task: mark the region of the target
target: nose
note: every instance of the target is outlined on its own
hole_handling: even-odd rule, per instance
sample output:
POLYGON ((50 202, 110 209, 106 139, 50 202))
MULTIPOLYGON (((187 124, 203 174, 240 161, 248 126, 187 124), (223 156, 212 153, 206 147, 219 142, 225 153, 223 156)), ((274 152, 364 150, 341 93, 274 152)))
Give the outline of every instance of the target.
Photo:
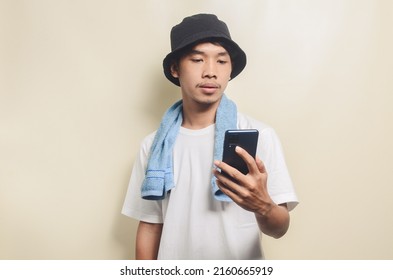
POLYGON ((214 62, 215 61, 210 60, 208 62, 207 60, 205 64, 204 65, 203 74, 203 78, 207 78, 211 79, 213 78, 217 78, 217 71, 216 66, 214 62))

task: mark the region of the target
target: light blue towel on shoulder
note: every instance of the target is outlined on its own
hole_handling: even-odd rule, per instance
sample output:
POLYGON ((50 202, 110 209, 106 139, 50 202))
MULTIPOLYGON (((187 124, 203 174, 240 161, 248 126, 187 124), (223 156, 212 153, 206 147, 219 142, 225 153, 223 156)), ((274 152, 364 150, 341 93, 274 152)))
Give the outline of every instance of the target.
MULTIPOLYGON (((142 198, 150 200, 160 200, 165 198, 166 193, 174 187, 173 164, 173 147, 182 122, 182 101, 180 100, 170 107, 165 114, 157 131, 150 151, 145 178, 142 185, 141 192, 142 198)), ((223 144, 226 129, 236 129, 237 125, 237 109, 235 103, 223 95, 216 113, 215 133, 214 154, 214 159, 222 160, 223 144)), ((229 197, 222 193, 216 184, 216 180, 213 174, 211 180, 213 196, 220 201, 232 201, 229 197)))

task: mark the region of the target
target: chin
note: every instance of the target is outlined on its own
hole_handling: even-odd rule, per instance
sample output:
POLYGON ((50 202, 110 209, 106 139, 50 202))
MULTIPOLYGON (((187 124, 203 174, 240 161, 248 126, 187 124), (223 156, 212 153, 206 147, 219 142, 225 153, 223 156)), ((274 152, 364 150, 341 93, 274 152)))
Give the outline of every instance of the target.
POLYGON ((197 102, 201 104, 210 105, 214 104, 220 101, 222 96, 222 94, 216 95, 215 93, 214 95, 210 95, 201 97, 202 98, 197 98, 197 102))

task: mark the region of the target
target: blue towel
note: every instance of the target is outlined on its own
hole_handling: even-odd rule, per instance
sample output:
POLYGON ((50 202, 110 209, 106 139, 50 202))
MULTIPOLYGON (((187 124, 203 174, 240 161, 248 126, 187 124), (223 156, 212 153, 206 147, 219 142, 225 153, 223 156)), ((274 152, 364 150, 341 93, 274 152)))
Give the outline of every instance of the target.
MULTIPOLYGON (((173 147, 182 122, 182 99, 170 107, 165 114, 157 131, 151 148, 144 181, 142 185, 141 192, 142 198, 150 200, 159 200, 164 199, 166 193, 174 187, 173 164, 173 147)), ((237 109, 235 103, 223 95, 216 113, 214 153, 214 159, 222 159, 223 149, 223 143, 226 129, 236 129, 237 125, 237 109)), ((215 198, 220 201, 232 201, 229 197, 222 193, 216 184, 216 180, 213 175, 211 181, 212 187, 212 191, 215 198)))

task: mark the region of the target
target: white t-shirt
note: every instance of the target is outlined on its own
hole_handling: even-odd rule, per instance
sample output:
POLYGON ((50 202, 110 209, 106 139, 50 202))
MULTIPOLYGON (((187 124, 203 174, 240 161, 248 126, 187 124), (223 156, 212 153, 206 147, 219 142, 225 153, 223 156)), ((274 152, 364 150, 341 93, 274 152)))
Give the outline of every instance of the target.
MULTIPOLYGON (((245 210, 233 202, 224 202, 215 200, 212 193, 211 179, 213 166, 214 133, 215 125, 199 130, 192 130, 181 127, 174 146, 174 174, 175 186, 164 200, 154 201, 142 199, 140 190, 144 177, 147 164, 149 151, 153 141, 155 133, 146 137, 142 143, 139 156, 135 162, 122 212, 125 215, 149 223, 164 223, 158 255, 158 259, 263 259, 263 252, 260 246, 260 232, 254 214, 245 210)), ((297 205, 297 198, 284 159, 280 142, 273 129, 262 123, 238 113, 238 129, 255 128, 259 130, 259 137, 257 154, 265 164, 268 174, 268 192, 276 204, 287 203, 290 211, 297 205)))

